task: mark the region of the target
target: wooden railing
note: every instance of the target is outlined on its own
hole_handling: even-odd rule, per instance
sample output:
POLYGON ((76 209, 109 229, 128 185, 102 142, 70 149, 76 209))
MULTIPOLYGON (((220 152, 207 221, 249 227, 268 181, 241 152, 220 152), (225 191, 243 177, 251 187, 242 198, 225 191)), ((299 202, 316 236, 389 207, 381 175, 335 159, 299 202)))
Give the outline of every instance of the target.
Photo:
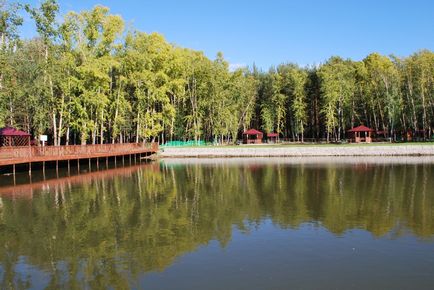
POLYGON ((146 153, 154 153, 158 151, 158 143, 125 143, 121 144, 109 144, 87 145, 52 146, 43 146, 7 147, 0 147, 0 165, 13 164, 28 162, 34 162, 77 159, 117 156, 124 155, 146 153))

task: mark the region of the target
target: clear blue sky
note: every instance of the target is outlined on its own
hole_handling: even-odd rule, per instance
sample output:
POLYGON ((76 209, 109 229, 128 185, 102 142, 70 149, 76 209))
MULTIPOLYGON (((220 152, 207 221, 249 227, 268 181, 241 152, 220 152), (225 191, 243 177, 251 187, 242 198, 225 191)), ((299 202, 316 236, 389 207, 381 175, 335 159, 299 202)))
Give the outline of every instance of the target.
MULTIPOLYGON (((254 63, 264 69, 283 62, 293 62, 304 65, 321 63, 333 55, 360 60, 373 51, 386 55, 393 54, 400 56, 406 56, 421 49, 434 49, 434 0, 393 1, 371 0, 331 0, 327 1, 301 0, 296 1, 272 0, 221 0, 217 1, 195 0, 121 0, 60 0, 62 15, 70 10, 78 11, 91 8, 98 3, 111 8, 111 13, 121 15, 127 23, 142 31, 162 33, 168 41, 177 45, 203 51, 213 59, 218 51, 222 51, 229 62, 234 65, 250 65, 254 63)), ((22 30, 22 34, 28 37, 35 33, 32 22, 26 17, 26 25, 22 30)), ((39 4, 38 0, 23 0, 33 5, 39 4)))

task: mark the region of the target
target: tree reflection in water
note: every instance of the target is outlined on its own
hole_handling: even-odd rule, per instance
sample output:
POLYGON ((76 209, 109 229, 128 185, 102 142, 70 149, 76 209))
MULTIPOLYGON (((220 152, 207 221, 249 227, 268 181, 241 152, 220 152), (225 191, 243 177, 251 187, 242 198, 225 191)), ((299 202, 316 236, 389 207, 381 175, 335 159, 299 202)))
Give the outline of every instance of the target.
POLYGON ((350 229, 362 229, 371 232, 374 237, 380 237, 390 233, 397 238, 410 232, 421 239, 431 239, 434 233, 434 168, 433 164, 363 164, 355 163, 293 164, 282 162, 259 163, 213 162, 206 164, 163 162, 96 172, 11 187, 0 188, 0 276, 2 289, 30 288, 33 282, 17 265, 32 265, 34 270, 49 276, 49 289, 68 288, 76 289, 87 288, 97 289, 111 287, 118 289, 129 288, 130 282, 145 272, 165 270, 178 257, 216 239, 224 248, 230 241, 234 226, 245 233, 268 219, 283 229, 296 228, 305 223, 312 223, 325 228, 335 235, 342 235, 350 229))

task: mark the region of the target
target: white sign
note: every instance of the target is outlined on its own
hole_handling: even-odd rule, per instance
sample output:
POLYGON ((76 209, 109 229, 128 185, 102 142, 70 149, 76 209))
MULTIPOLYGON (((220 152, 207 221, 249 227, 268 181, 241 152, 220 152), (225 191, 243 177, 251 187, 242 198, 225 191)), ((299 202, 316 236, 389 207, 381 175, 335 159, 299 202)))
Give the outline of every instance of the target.
POLYGON ((48 136, 46 135, 40 135, 39 137, 40 141, 45 142, 48 140, 48 136))

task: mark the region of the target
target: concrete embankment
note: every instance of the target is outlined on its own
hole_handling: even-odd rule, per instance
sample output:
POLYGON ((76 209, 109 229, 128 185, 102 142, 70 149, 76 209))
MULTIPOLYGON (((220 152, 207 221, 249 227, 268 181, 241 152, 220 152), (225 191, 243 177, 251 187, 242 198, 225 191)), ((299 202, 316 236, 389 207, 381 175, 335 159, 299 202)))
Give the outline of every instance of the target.
POLYGON ((193 157, 187 158, 179 158, 173 157, 160 159, 160 164, 169 166, 176 165, 193 165, 216 166, 250 166, 283 165, 291 165, 318 166, 322 167, 329 166, 364 165, 362 166, 379 165, 411 165, 434 164, 434 156, 402 156, 398 157, 394 156, 312 156, 308 157, 259 157, 255 158, 237 157, 227 158, 223 157, 219 158, 213 157, 209 158, 205 157, 197 158, 193 157))
POLYGON ((227 147, 221 146, 217 147, 177 147, 161 148, 159 155, 161 157, 248 157, 291 157, 314 156, 434 156, 434 145, 406 145, 400 144, 398 145, 350 145, 334 146, 322 145, 314 146, 310 145, 302 146, 291 145, 285 146, 241 146, 227 147))

